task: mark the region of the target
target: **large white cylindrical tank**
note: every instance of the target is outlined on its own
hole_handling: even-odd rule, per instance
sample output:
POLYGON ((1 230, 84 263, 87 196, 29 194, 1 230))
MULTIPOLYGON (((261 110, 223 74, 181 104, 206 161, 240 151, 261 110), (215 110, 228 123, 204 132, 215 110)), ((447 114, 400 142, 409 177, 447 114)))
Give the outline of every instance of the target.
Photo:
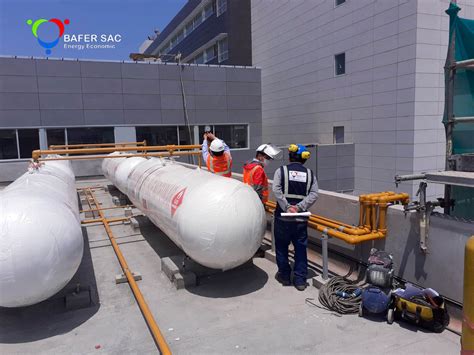
POLYGON ((83 253, 83 239, 80 223, 79 211, 73 171, 69 162, 57 161, 48 161, 38 168, 24 174, 0 192, 0 307, 16 307, 32 305, 51 297, 65 286, 75 274, 81 262, 83 253))
POLYGON ((120 156, 120 158, 111 158, 103 159, 102 165, 102 169, 104 173, 104 175, 108 176, 110 181, 115 185, 116 185, 115 176, 115 172, 118 167, 120 163, 126 160, 126 153, 124 152, 115 152, 108 155, 111 156, 120 156))
MULTIPOLYGON (((104 175, 112 181, 116 181, 118 189, 127 194, 131 201, 156 225, 174 241, 190 258, 207 267, 225 270, 241 265, 252 257, 262 242, 266 227, 265 212, 262 203, 253 189, 239 181, 215 175, 203 170, 186 168, 174 162, 153 158, 149 160, 130 162, 124 170, 125 179, 110 175, 111 170, 103 169, 104 175)), ((120 172, 122 164, 126 164, 130 158, 121 162, 115 172, 120 172)))

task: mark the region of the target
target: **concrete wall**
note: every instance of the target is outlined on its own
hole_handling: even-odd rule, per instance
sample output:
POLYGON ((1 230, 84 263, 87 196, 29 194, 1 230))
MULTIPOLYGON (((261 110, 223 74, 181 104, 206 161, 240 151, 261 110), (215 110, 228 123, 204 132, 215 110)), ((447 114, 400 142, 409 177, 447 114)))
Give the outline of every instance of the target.
MULTIPOLYGON (((396 275, 404 279, 426 287, 432 287, 444 295, 462 303, 464 259, 464 247, 467 240, 474 232, 474 223, 471 223, 440 214, 433 214, 430 219, 428 243, 428 254, 422 253, 419 247, 419 218, 417 212, 405 214, 400 206, 393 206, 389 208, 387 220, 388 224, 388 234, 386 238, 375 242, 368 242, 355 247, 334 239, 330 239, 331 247, 346 254, 366 262, 370 249, 374 247, 393 253, 395 265, 396 275)), ((320 191, 320 197, 311 210, 313 213, 352 224, 358 225, 358 201, 356 197, 325 191, 320 191)), ((312 231, 310 235, 316 237, 320 234, 312 231)))
MULTIPOLYGON (((317 144, 307 147, 311 154, 310 158, 304 165, 313 170, 317 178, 319 187, 326 190, 341 192, 350 192, 354 190, 354 154, 355 148, 353 143, 347 143, 343 144, 317 144)), ((282 165, 288 163, 288 153, 287 149, 283 149, 283 154, 282 159, 270 162, 266 169, 272 179, 273 172, 282 165)))
MULTIPOLYGON (((349 0, 336 8, 334 0, 298 0, 294 1, 274 0, 271 7, 266 0, 252 0, 252 26, 253 64, 262 68, 262 111, 264 140, 286 143, 293 141, 332 143, 334 126, 345 126, 345 142, 355 142, 355 193, 375 191, 394 190, 393 175, 440 169, 444 168, 444 132, 441 122, 444 103, 442 74, 448 39, 448 16, 443 12, 449 5, 449 0, 349 0), (346 75, 334 76, 334 55, 342 52, 346 53, 346 75)), ((458 0, 462 17, 474 18, 474 3, 470 0, 458 0)), ((414 194, 418 183, 403 183, 398 190, 414 194)), ((432 196, 442 191, 442 186, 431 185, 427 193, 432 196)))
MULTIPOLYGON (((173 64, 105 62, 68 60, 7 58, 3 56, 0 60, 0 128, 32 128, 102 126, 115 126, 115 141, 135 141, 135 126, 160 125, 185 125, 179 77, 181 70, 186 94, 190 125, 219 124, 249 124, 249 143, 250 149, 233 150, 234 169, 239 172, 243 163, 254 155, 253 151, 261 142, 261 98, 260 69, 240 67, 186 65, 182 67, 173 64)), ((25 163, 9 160, 0 162, 0 181, 10 181, 22 174, 25 163)), ((73 165, 79 177, 100 174, 99 162, 83 161, 73 165)))
MULTIPOLYGON (((334 238, 329 239, 329 248, 336 251, 366 263, 372 247, 387 251, 393 254, 396 275, 408 281, 424 287, 431 287, 443 295, 461 303, 463 299, 464 251, 466 242, 474 232, 474 223, 441 214, 432 214, 430 221, 427 254, 422 253, 419 247, 419 216, 417 212, 412 212, 405 214, 402 206, 392 206, 388 208, 387 223, 388 232, 386 238, 377 241, 367 242, 356 245, 351 245, 334 238)), ((312 213, 350 224, 358 225, 359 207, 358 197, 324 190, 319 190, 319 197, 314 206, 310 209, 312 213)), ((320 239, 320 233, 309 228, 309 237, 318 243, 320 239)), ((270 199, 275 200, 271 193, 270 199)))

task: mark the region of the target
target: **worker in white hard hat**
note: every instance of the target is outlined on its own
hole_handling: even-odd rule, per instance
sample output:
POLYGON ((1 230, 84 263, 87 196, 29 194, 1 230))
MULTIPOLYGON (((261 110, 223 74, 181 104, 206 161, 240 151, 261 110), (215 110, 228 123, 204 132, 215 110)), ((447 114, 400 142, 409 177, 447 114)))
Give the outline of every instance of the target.
POLYGON ((245 163, 243 167, 243 182, 251 186, 259 196, 264 205, 268 200, 269 195, 268 182, 268 178, 264 169, 270 160, 279 159, 282 154, 282 150, 269 143, 260 145, 256 150, 256 157, 250 161, 245 163))
POLYGON ((229 147, 225 143, 225 142, 217 138, 213 133, 209 132, 204 132, 204 139, 202 145, 202 155, 203 159, 206 163, 209 172, 226 177, 231 177, 232 162, 232 158, 229 147), (208 146, 208 141, 211 141, 209 148, 208 146))

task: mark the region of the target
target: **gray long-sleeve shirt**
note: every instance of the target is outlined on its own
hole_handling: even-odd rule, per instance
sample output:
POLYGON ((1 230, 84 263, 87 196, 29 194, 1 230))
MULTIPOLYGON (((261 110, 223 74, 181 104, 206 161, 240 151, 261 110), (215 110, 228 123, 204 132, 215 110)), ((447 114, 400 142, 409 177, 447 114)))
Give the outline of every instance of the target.
MULTIPOLYGON (((286 211, 290 205, 284 196, 283 192, 281 175, 279 167, 275 172, 273 180, 273 184, 272 189, 276 199, 280 207, 284 211, 286 211)), ((300 211, 307 211, 316 201, 318 197, 318 186, 316 178, 313 172, 313 182, 310 188, 309 193, 303 200, 296 205, 300 211)))

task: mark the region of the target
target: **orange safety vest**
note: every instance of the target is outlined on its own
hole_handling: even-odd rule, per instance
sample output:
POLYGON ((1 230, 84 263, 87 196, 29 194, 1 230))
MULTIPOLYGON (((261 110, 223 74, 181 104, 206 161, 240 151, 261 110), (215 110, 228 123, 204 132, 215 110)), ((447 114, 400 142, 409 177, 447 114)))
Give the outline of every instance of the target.
POLYGON ((212 156, 209 153, 207 160, 207 165, 208 171, 221 176, 227 177, 231 177, 232 159, 230 155, 226 151, 223 155, 219 156, 212 156))
POLYGON ((268 202, 269 196, 268 179, 264 171, 264 179, 262 183, 260 184, 256 184, 253 179, 253 175, 259 168, 262 169, 264 168, 262 166, 257 164, 257 165, 250 170, 246 169, 244 169, 243 174, 243 183, 247 184, 253 187, 261 187, 262 189, 262 203, 264 203, 268 202))

